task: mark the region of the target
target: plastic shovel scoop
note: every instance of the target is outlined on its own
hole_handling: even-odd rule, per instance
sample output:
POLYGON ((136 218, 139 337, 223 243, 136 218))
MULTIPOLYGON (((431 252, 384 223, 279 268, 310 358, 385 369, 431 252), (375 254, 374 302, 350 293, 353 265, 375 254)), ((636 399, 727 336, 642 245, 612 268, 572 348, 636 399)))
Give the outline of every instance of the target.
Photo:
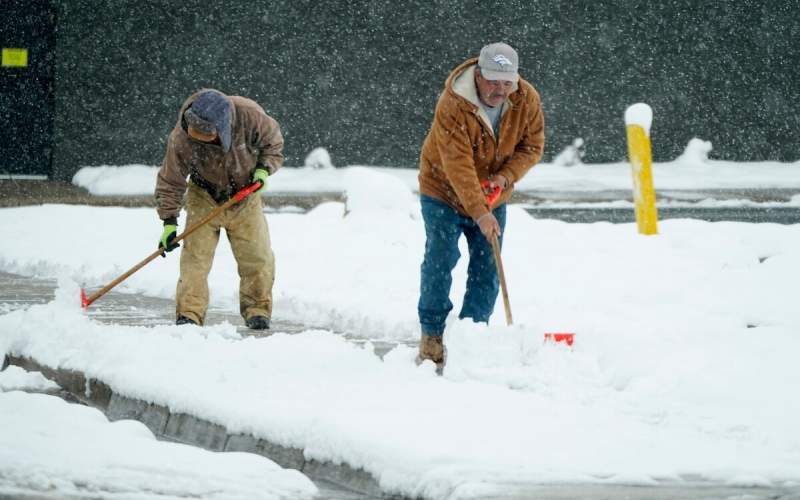
POLYGON ((557 343, 564 343, 571 348, 574 342, 574 333, 558 332, 548 332, 544 334, 544 342, 546 343, 550 342, 557 343))

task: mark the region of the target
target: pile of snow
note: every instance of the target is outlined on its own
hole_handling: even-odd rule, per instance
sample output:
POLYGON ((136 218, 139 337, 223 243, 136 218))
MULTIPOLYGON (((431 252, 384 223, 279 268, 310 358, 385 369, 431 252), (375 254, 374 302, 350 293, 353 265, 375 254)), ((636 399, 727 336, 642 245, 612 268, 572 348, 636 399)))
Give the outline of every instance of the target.
POLYGON ((127 165, 125 166, 103 166, 82 168, 73 176, 72 184, 87 189, 92 195, 150 195, 154 193, 158 168, 144 165, 127 165))
POLYGON ((20 390, 40 392, 50 391, 59 389, 58 385, 46 378, 39 372, 28 372, 16 366, 10 366, 0 373, 0 392, 6 392, 14 390, 20 390))
POLYGON ((306 157, 304 163, 304 167, 315 169, 334 169, 329 152, 325 148, 319 147, 312 150, 306 157))
POLYGON ((576 138, 572 143, 572 144, 563 149, 560 153, 553 158, 552 163, 554 166, 569 167, 582 164, 582 159, 585 153, 585 152, 582 148, 584 145, 584 140, 581 138, 576 138))
MULTIPOLYGON (((732 162, 708 160, 707 156, 711 146, 708 142, 695 138, 688 143, 685 153, 673 161, 652 164, 656 189, 719 189, 800 188, 800 160, 793 163, 765 162, 732 162)), ((515 184, 518 191, 565 191, 628 190, 632 189, 630 167, 627 162, 603 164, 582 164, 582 139, 577 139, 550 163, 542 163, 535 166, 526 177, 515 184)), ((364 168, 359 166, 329 169, 329 154, 320 147, 309 154, 305 167, 295 168, 287 165, 270 178, 269 190, 263 196, 282 193, 345 192, 350 186, 345 174, 351 169, 364 168)), ((131 166, 117 167, 83 167, 73 178, 73 184, 84 187, 96 195, 151 195, 154 191, 158 167, 131 166)), ((400 179, 410 191, 418 191, 418 170, 410 168, 371 167, 370 170, 400 179)), ((620 157, 624 158, 627 151, 620 151, 620 157)))
POLYGON ((706 163, 709 159, 709 154, 712 150, 712 143, 698 138, 692 138, 687 145, 683 153, 675 162, 686 164, 692 164, 697 165, 706 163))
POLYGON ((395 213, 415 216, 419 214, 419 200, 400 179, 380 173, 364 167, 352 167, 344 173, 343 180, 346 186, 345 193, 346 200, 345 209, 347 213, 363 214, 375 221, 395 213))
POLYGON ((318 489, 298 471, 283 469, 273 462, 258 455, 245 453, 215 453, 180 444, 157 441, 144 424, 129 419, 110 423, 99 410, 81 405, 70 404, 54 396, 13 391, 0 393, 0 489, 0 495, 9 496, 38 494, 44 496, 116 499, 141 498, 196 498, 229 500, 313 498, 318 489))

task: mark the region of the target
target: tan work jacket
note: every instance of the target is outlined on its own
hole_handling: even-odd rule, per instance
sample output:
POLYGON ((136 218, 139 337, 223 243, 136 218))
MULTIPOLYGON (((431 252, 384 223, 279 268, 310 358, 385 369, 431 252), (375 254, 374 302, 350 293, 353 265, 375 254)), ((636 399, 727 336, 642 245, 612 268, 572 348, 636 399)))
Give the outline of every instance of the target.
POLYGON ((513 184, 524 176, 541 158, 544 145, 544 121, 539 94, 531 84, 520 78, 516 87, 504 104, 499 129, 499 140, 495 137, 489 118, 481 107, 474 79, 477 57, 467 61, 454 70, 449 77, 437 104, 433 123, 422 148, 419 174, 420 192, 445 202, 464 215, 476 220, 489 211, 479 183, 493 174, 501 174, 509 180, 509 185, 495 205, 506 203, 513 191, 513 184))
POLYGON ((257 166, 267 169, 272 176, 283 164, 283 137, 277 121, 266 114, 262 107, 250 99, 238 96, 226 96, 233 105, 231 148, 226 154, 220 145, 201 142, 189 136, 183 114, 185 110, 197 97, 196 93, 187 99, 180 109, 177 122, 169 136, 164 160, 158 173, 155 193, 158 215, 162 220, 177 218, 182 205, 187 186, 187 177, 191 176, 193 181, 205 189, 219 202, 230 197, 243 188, 251 184, 253 172, 257 166))

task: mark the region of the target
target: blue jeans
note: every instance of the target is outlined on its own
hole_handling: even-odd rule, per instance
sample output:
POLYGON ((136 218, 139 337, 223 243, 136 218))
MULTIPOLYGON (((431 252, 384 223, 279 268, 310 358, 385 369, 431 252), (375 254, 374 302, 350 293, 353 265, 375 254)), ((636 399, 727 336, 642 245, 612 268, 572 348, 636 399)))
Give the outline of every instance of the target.
MULTIPOLYGON (((443 202, 421 194, 420 199, 426 234, 425 254, 421 269, 420 297, 418 311, 422 334, 440 337, 444 333, 446 319, 453 306, 449 298, 452 281, 452 272, 460 257, 458 242, 462 232, 468 241, 469 257, 466 290, 459 318, 470 318, 477 322, 487 322, 492 314, 499 290, 499 283, 491 243, 483 236, 477 223, 461 214, 443 202)), ((506 206, 502 205, 493 211, 501 229, 499 241, 502 247, 502 231, 505 227, 506 206)))

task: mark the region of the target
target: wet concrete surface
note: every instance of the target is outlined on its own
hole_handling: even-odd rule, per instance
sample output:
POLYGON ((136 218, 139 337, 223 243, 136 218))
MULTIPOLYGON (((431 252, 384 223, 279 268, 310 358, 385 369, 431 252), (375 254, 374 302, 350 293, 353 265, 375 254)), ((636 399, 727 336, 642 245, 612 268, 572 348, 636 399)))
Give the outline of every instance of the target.
MULTIPOLYGON (((84 394, 92 394, 98 406, 104 406, 109 418, 135 418, 142 421, 163 439, 183 442, 212 449, 250 451, 274 458, 280 465, 298 468, 311 477, 320 490, 319 499, 340 500, 361 500, 386 498, 374 491, 375 482, 362 472, 303 460, 301 450, 277 450, 271 445, 249 436, 224 435, 217 425, 200 420, 188 415, 170 415, 168 410, 113 394, 101 382, 83 379, 81 374, 69 373, 51 374, 51 379, 61 377, 60 385, 71 388, 49 392, 73 402, 85 404, 84 394), (373 491, 365 493, 346 488, 341 484, 351 484, 363 491, 373 491), (85 384, 90 384, 90 391, 85 389, 85 384)), ((671 483, 643 486, 595 484, 563 485, 537 485, 526 482, 505 485, 502 489, 484 497, 507 500, 538 499, 560 500, 573 499, 637 499, 660 500, 674 499, 747 500, 775 499, 786 500, 800 500, 800 487, 740 487, 708 484, 696 478, 685 477, 680 485, 671 483)), ((98 321, 109 324, 148 325, 171 324, 174 317, 172 300, 112 292, 87 313, 98 321)), ((56 280, 29 278, 0 271, 0 314, 35 304, 43 304, 53 299, 56 280)), ((241 324, 241 317, 228 311, 215 310, 209 313, 209 321, 215 323, 227 321, 233 324, 241 324)), ((297 332, 304 330, 303 325, 277 320, 274 328, 282 331, 297 332)), ((21 495, 12 498, 38 499, 42 497, 21 495)), ((387 350, 393 346, 384 345, 387 350)))
MULTIPOLYGON (((726 188, 724 189, 656 189, 656 199, 660 202, 681 202, 690 203, 710 199, 723 201, 738 200, 749 200, 757 203, 774 202, 789 202, 793 196, 800 194, 800 189, 796 188, 726 188)), ((632 200, 632 190, 615 190, 611 189, 594 191, 578 190, 541 190, 516 191, 511 200, 516 203, 538 203, 555 201, 577 203, 603 203, 620 200, 632 200)))
MULTIPOLYGON (((0 208, 46 204, 73 204, 95 206, 148 207, 155 207, 155 199, 153 195, 114 195, 104 196, 92 195, 87 189, 61 181, 15 180, 0 180, 0 208)), ((283 207, 292 206, 304 210, 310 209, 323 202, 330 201, 344 201, 344 195, 340 192, 322 192, 308 193, 269 191, 262 198, 267 209, 278 209, 283 207)))
MULTIPOLYGON (((89 317, 101 323, 138 326, 153 326, 175 324, 174 300, 124 293, 113 290, 100 298, 86 310, 89 317)), ((53 300, 56 284, 55 279, 25 277, 0 271, 0 314, 32 304, 43 304, 53 300)), ((288 333, 297 333, 314 328, 328 329, 320 326, 296 323, 277 316, 272 318, 270 330, 252 330, 246 327, 242 318, 238 313, 211 305, 207 313, 206 324, 212 325, 226 322, 237 327, 238 334, 258 337, 267 336, 275 332, 288 333)), ((387 352, 396 347, 397 343, 371 339, 376 354, 382 358, 387 352)), ((351 336, 344 332, 334 332, 341 334, 351 342, 359 345, 365 343, 367 339, 351 336)), ((86 289, 87 296, 96 290, 86 289)), ((76 296, 76 304, 80 300, 76 296)))
MULTIPOLYGON (((678 203, 682 206, 658 206, 659 220, 688 218, 712 222, 727 221, 790 224, 800 223, 800 207, 786 206, 705 206, 698 203, 705 200, 727 201, 746 200, 756 203, 786 203, 799 194, 800 189, 757 189, 742 188, 738 189, 666 190, 657 190, 657 199, 660 204, 669 203, 678 203)), ((578 191, 542 191, 515 192, 512 202, 522 204, 528 213, 539 219, 552 219, 578 223, 608 222, 615 223, 635 223, 634 208, 593 207, 585 205, 606 203, 622 200, 632 201, 631 191, 609 190, 592 192, 578 191), (548 207, 547 203, 579 203, 584 205, 575 207, 548 207)))
MULTIPOLYGON (((800 207, 748 207, 744 208, 722 207, 663 207, 658 209, 658 220, 679 219, 694 219, 712 222, 729 221, 759 223, 800 224, 800 207)), ((635 215, 632 208, 559 208, 533 207, 527 206, 526 211, 537 219, 554 219, 567 222, 580 223, 606 222, 617 223, 635 223, 635 215)))

